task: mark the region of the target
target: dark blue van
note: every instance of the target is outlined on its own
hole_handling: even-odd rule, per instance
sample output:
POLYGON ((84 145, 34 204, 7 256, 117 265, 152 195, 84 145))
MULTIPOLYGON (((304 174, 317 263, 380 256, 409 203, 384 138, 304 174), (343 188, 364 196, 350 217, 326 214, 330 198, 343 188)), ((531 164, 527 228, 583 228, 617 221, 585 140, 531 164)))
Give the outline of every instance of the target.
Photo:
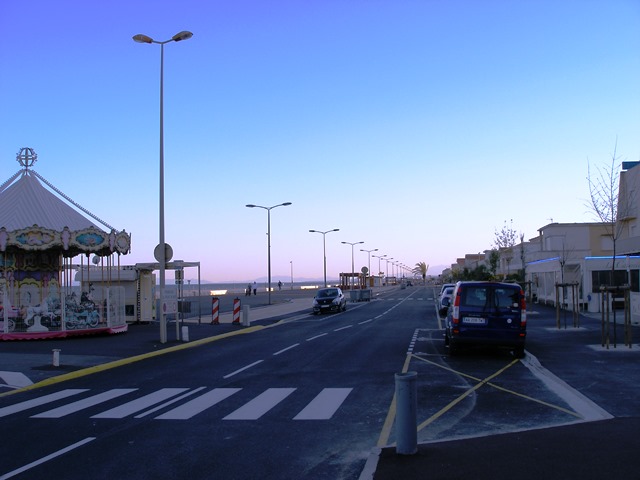
POLYGON ((524 354, 526 334, 526 307, 524 293, 520 285, 509 283, 464 281, 456 284, 450 306, 448 310, 445 325, 445 345, 449 348, 449 355, 455 355, 459 350, 461 346, 494 346, 512 349, 516 358, 522 358, 524 354))

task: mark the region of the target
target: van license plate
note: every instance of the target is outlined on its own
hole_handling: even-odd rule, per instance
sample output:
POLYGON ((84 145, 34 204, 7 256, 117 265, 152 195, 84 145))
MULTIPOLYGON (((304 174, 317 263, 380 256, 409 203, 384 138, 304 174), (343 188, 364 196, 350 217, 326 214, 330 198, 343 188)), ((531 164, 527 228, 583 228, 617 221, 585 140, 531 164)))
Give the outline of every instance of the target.
POLYGON ((462 322, 463 323, 467 324, 484 325, 486 324, 486 320, 485 318, 475 317, 463 317, 462 322))

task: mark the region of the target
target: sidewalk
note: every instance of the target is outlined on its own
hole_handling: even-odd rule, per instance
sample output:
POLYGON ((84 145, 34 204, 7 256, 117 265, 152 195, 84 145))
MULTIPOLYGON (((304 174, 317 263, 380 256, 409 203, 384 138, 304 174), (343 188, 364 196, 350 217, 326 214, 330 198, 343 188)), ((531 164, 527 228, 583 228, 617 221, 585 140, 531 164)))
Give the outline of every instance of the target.
MULTIPOLYGON (((311 298, 295 298, 285 302, 281 302, 255 307, 249 307, 249 323, 267 320, 277 321, 287 316, 298 313, 311 313, 311 298)), ((231 324, 233 321, 233 311, 228 312, 219 313, 219 324, 231 324)), ((191 325, 199 323, 198 317, 191 317, 184 320, 184 325, 191 325)), ((203 315, 200 321, 201 324, 207 324, 211 323, 211 314, 203 315)), ((240 317, 241 324, 243 320, 243 312, 241 309, 240 317)))

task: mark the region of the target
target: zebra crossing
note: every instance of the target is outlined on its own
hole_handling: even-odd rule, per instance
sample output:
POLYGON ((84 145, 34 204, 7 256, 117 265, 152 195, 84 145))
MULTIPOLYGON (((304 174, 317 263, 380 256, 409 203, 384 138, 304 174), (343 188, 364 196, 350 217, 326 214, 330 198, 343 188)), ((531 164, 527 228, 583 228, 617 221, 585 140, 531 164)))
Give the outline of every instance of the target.
MULTIPOLYGON (((93 419, 115 419, 152 417, 157 420, 188 420, 229 399, 243 390, 242 388, 217 388, 200 387, 196 388, 164 388, 126 400, 140 392, 138 388, 117 388, 95 393, 88 389, 66 389, 0 408, 0 418, 25 412, 32 419, 58 419, 72 415, 86 414, 93 419), (125 401, 114 407, 92 414, 100 405, 120 399, 125 401)), ((230 412, 225 411, 221 419, 226 421, 235 420, 258 420, 297 392, 298 388, 269 388, 240 406, 227 403, 233 405, 230 412)), ((292 420, 330 420, 346 400, 354 388, 323 388, 313 399, 291 417, 292 420)))

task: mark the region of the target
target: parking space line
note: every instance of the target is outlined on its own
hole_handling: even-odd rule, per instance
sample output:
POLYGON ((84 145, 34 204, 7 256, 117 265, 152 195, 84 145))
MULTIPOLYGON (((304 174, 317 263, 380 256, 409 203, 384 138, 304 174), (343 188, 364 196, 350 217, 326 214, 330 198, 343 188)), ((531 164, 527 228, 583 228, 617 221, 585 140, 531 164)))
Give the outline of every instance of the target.
MULTIPOLYGON (((485 384, 503 392, 512 394, 521 398, 529 400, 549 407, 563 412, 581 419, 584 418, 579 413, 551 403, 508 389, 491 382, 485 384)), ((413 355, 414 357, 423 361, 466 378, 479 382, 481 381, 481 379, 465 373, 443 366, 417 355, 413 355)))
MULTIPOLYGON (((453 401, 422 423, 417 428, 418 432, 436 420, 472 393, 490 382, 494 378, 495 378, 520 361, 515 359, 507 365, 488 377, 482 380, 476 385, 466 391, 453 401)), ((433 362, 421 359, 430 363, 435 363, 433 362)), ((415 358, 417 356, 413 355, 411 356, 415 358)))

